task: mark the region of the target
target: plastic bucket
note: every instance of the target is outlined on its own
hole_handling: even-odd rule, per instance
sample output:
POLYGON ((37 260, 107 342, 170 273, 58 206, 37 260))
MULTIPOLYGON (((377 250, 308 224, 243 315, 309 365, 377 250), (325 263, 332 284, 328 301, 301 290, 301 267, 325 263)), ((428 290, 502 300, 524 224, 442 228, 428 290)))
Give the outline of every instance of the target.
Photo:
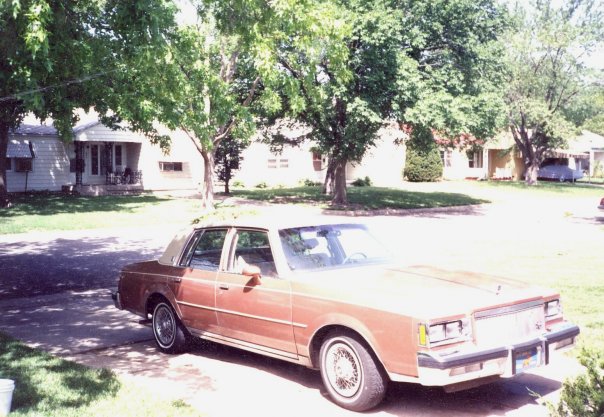
POLYGON ((7 416, 10 412, 13 393, 15 385, 13 380, 7 379, 0 379, 0 417, 7 416))

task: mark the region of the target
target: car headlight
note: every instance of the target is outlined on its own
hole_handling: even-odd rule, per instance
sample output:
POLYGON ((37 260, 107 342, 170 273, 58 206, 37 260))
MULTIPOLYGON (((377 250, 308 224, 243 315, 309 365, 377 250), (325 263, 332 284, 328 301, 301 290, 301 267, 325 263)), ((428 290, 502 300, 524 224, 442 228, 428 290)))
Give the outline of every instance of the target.
POLYGON ((433 324, 428 327, 424 325, 420 325, 420 344, 426 345, 428 341, 431 345, 447 343, 452 343, 461 340, 465 340, 471 337, 471 326, 468 319, 462 319, 433 324))
POLYGON ((562 306, 559 299, 549 301, 545 303, 545 315, 546 319, 551 319, 560 316, 562 316, 562 306))

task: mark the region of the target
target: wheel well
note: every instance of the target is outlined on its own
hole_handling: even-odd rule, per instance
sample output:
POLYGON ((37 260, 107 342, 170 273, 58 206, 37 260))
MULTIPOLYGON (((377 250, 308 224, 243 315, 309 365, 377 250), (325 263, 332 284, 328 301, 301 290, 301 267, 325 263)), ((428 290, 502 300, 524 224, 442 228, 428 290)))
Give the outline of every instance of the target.
POLYGON ((157 293, 153 293, 147 298, 146 307, 145 312, 146 310, 147 317, 153 314, 153 312, 156 306, 161 302, 165 302, 169 303, 169 302, 166 298, 166 297, 161 294, 157 293))
MULTIPOLYGON (((351 329, 351 328, 339 325, 329 325, 331 326, 326 326, 317 331, 313 337, 310 346, 310 357, 313 368, 319 368, 321 347, 326 338, 331 334, 336 333, 343 335, 350 335, 355 336, 358 340, 366 345, 372 355, 377 358, 377 356, 369 344, 361 334, 351 329)), ((381 364, 378 358, 377 362, 381 364)))

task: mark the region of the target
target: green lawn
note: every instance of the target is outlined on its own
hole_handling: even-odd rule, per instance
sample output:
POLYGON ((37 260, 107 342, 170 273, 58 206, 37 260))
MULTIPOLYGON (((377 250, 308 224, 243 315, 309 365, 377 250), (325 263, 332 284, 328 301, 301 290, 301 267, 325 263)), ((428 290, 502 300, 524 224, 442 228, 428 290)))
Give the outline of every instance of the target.
POLYGON ((0 333, 0 377, 15 380, 15 389, 13 397, 11 417, 74 417, 78 416, 95 417, 161 417, 175 416, 191 417, 204 415, 181 401, 153 392, 130 381, 124 383, 111 371, 104 369, 93 369, 54 357, 41 351, 30 348, 19 342, 0 333))
POLYGON ((184 223, 191 220, 199 214, 200 201, 193 199, 184 199, 164 198, 151 195, 127 196, 106 196, 92 197, 58 194, 35 193, 26 195, 20 194, 12 197, 12 208, 0 208, 0 234, 21 233, 32 231, 65 230, 74 230, 100 228, 131 227, 171 223, 184 223))
POLYGON ((291 188, 249 189, 236 189, 232 191, 233 195, 253 200, 268 201, 273 203, 318 204, 328 209, 339 209, 344 208, 354 210, 433 208, 488 203, 489 201, 484 199, 473 197, 469 195, 454 192, 438 191, 426 192, 395 188, 371 187, 359 187, 349 186, 348 191, 349 206, 343 207, 334 207, 329 205, 330 197, 321 193, 321 188, 317 186, 304 186, 291 188))

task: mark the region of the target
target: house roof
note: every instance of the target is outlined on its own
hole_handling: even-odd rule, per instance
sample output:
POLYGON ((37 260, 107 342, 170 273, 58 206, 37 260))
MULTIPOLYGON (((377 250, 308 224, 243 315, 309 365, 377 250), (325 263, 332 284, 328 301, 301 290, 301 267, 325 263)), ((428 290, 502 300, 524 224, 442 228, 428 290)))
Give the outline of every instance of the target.
POLYGON ((33 158, 33 154, 30 146, 30 142, 26 140, 19 140, 11 139, 8 143, 7 153, 6 158, 33 158))
POLYGON ((22 124, 17 128, 10 131, 11 135, 22 136, 53 136, 57 135, 56 129, 52 126, 42 125, 38 125, 22 124))

